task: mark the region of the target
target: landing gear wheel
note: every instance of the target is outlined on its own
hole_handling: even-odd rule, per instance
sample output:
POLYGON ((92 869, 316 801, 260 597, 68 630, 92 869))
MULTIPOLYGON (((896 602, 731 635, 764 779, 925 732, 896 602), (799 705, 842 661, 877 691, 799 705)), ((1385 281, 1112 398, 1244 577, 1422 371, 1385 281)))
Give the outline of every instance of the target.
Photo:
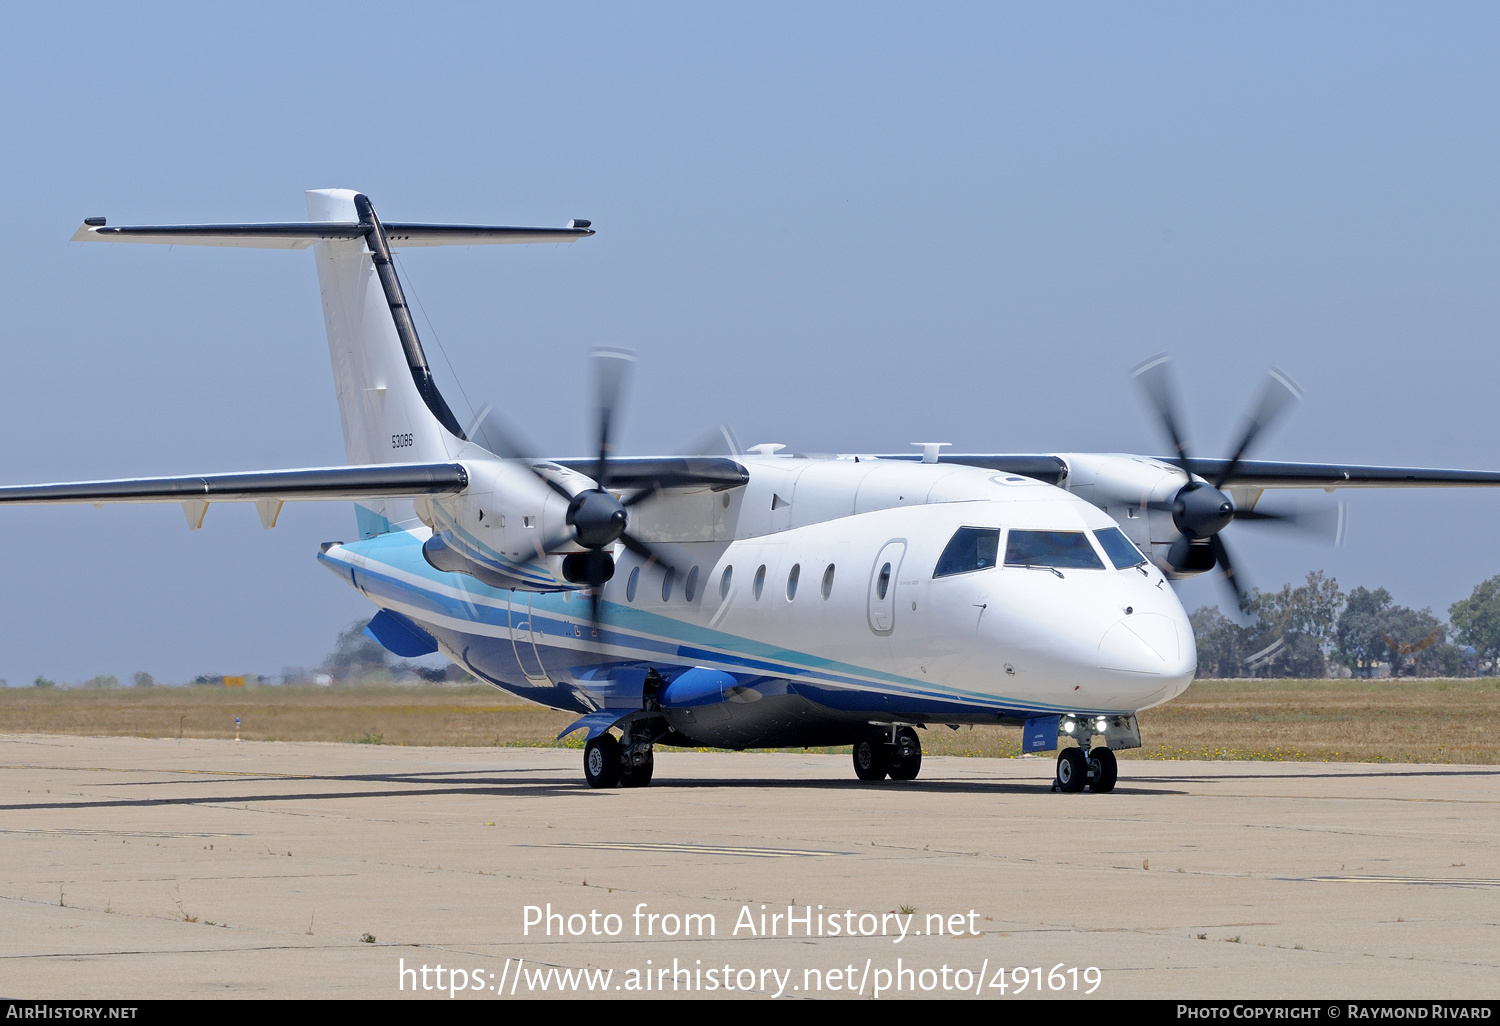
POLYGON ((896 742, 894 746, 886 746, 890 761, 888 772, 892 780, 911 780, 916 778, 920 770, 922 755, 920 740, 914 729, 908 726, 899 727, 896 733, 896 742))
POLYGON ((1073 793, 1082 791, 1087 783, 1088 771, 1088 762, 1082 750, 1078 748, 1064 748, 1058 754, 1056 770, 1056 787, 1062 792, 1073 793))
POLYGON ((1112 750, 1106 747, 1091 748, 1088 759, 1091 779, 1088 786, 1096 793, 1108 793, 1114 789, 1117 779, 1117 761, 1112 750))
POLYGON ((654 768, 654 753, 652 753, 643 764, 635 767, 621 767, 619 777, 620 785, 627 788, 648 786, 652 779, 654 768))
POLYGON ((618 741, 610 734, 606 732, 589 741, 585 747, 584 762, 585 777, 591 788, 612 788, 620 781, 621 772, 620 747, 618 741))
POLYGON ((867 739, 856 742, 853 749, 853 759, 855 771, 859 779, 866 781, 878 781, 883 779, 889 771, 887 747, 879 738, 872 740, 867 739))

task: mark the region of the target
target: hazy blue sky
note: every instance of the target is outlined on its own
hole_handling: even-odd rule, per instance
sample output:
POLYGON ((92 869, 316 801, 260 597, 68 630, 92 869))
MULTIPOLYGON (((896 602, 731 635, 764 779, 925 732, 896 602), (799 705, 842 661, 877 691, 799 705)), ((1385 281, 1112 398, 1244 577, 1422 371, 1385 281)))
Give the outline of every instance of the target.
MULTIPOLYGON (((600 234, 578 245, 415 251, 402 258, 426 343, 455 407, 495 400, 550 453, 583 451, 586 351, 597 343, 633 346, 641 356, 623 442, 629 452, 663 451, 723 420, 747 442, 781 441, 803 450, 900 451, 912 439, 944 439, 972 451, 1163 450, 1127 378, 1130 366, 1159 349, 1175 353, 1198 451, 1219 456, 1264 368, 1276 363, 1302 383, 1308 398, 1259 456, 1500 469, 1496 419, 1500 196, 1500 9, 1492 5, 1260 4, 1041 5, 262 5, 10 5, 0 38, 5 215, 1 481, 24 482, 340 463, 344 458, 310 253, 75 245, 66 240, 86 214, 124 223, 302 219, 304 188, 360 188, 386 219, 544 224, 591 217, 600 234)), ((190 535, 176 506, 0 510, 0 675, 14 683, 146 670, 167 679, 317 662, 341 627, 371 608, 314 561, 317 543, 354 534, 348 504, 295 504, 265 533, 250 506, 212 507, 203 530, 190 535)), ((1230 528, 1239 559, 1264 588, 1324 567, 1344 585, 1387 585, 1404 604, 1445 608, 1500 568, 1500 492, 1352 493, 1349 544, 1332 551, 1230 528)), ((1183 588, 1188 607, 1221 598, 1212 581, 1183 588)))

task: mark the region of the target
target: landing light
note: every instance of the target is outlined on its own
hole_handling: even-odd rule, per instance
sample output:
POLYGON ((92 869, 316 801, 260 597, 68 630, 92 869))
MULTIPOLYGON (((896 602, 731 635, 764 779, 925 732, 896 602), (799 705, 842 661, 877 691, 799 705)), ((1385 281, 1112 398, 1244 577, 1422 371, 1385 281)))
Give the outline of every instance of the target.
POLYGON ((1107 720, 1103 717, 1099 717, 1095 724, 1097 732, 1102 733, 1107 729, 1107 720))
POLYGON ((1070 719, 1064 722, 1063 728, 1066 733, 1070 735, 1076 730, 1077 724, 1074 720, 1070 719))

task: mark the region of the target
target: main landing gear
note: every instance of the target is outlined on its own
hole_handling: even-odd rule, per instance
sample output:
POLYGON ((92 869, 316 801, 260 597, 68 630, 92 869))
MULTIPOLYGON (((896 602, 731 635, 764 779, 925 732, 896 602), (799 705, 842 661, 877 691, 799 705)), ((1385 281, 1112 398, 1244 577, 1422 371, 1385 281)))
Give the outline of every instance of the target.
POLYGON ((1107 793, 1113 790, 1117 781, 1117 761, 1113 751, 1105 746, 1091 748, 1075 747, 1061 748, 1058 753, 1056 773, 1053 790, 1071 793, 1081 792, 1087 786, 1097 793, 1107 793))
POLYGON ((638 722, 631 725, 623 739, 617 740, 612 734, 605 732, 590 740, 585 747, 584 758, 585 779, 591 788, 611 788, 617 785, 627 787, 644 787, 650 784, 654 769, 654 746, 652 736, 647 725, 638 722))
POLYGON ((878 781, 888 776, 895 781, 916 779, 920 769, 922 755, 920 741, 914 729, 909 726, 902 726, 895 729, 890 736, 882 735, 856 742, 853 751, 854 768, 858 778, 865 781, 878 781))

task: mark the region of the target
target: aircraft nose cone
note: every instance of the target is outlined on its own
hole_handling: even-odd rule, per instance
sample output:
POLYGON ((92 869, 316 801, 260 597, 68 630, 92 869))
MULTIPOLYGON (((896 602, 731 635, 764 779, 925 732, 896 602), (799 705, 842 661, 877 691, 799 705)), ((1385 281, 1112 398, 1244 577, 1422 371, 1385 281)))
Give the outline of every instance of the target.
POLYGON ((1150 675, 1173 676, 1183 673, 1183 642, 1174 618, 1163 615, 1143 612, 1122 618, 1105 632, 1098 649, 1098 664, 1100 669, 1150 675))

